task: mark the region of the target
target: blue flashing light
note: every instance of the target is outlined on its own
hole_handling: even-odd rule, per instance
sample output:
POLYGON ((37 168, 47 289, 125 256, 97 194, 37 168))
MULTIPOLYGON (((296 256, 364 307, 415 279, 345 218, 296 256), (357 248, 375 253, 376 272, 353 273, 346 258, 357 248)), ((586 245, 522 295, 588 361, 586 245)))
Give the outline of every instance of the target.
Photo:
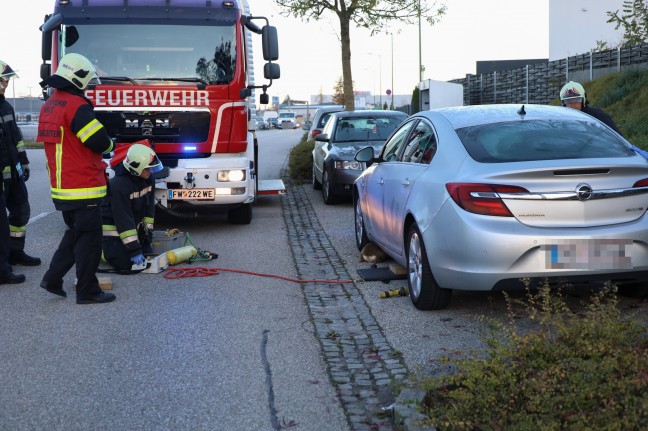
POLYGON ((187 145, 183 147, 183 150, 187 152, 194 151, 198 150, 196 149, 198 148, 194 145, 187 145))

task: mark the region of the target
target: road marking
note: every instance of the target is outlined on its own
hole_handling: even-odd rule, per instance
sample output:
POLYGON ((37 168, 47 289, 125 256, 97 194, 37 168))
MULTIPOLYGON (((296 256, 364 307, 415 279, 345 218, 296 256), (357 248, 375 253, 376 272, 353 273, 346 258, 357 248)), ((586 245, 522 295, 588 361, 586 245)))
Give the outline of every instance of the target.
POLYGON ((45 217, 53 212, 54 211, 52 211, 48 212, 42 213, 30 219, 27 224, 28 225, 40 219, 45 217))

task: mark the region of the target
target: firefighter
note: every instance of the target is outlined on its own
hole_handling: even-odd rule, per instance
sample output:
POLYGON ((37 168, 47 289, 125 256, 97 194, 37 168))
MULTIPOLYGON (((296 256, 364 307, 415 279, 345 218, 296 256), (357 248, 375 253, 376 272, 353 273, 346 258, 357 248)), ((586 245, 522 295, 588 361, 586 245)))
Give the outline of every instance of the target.
POLYGON ((144 254, 152 253, 151 243, 155 212, 155 181, 150 174, 163 170, 163 166, 155 153, 150 147, 140 144, 134 144, 129 149, 123 162, 114 167, 115 175, 110 181, 109 193, 104 199, 102 206, 103 230, 103 256, 106 262, 119 271, 126 271, 131 269, 134 264, 140 266, 146 263, 144 254))
MULTIPOLYGON (((9 262, 10 248, 9 223, 7 217, 7 213, 4 201, 3 190, 3 183, 0 181, 0 285, 5 284, 14 284, 23 283, 26 276, 12 273, 12 268, 9 262)), ((0 153, 0 163, 2 160, 2 156, 0 153)), ((0 129, 0 134, 2 134, 2 129, 0 129)))
POLYGON ((96 118, 93 106, 84 94, 84 90, 96 75, 92 63, 81 54, 71 53, 63 56, 54 74, 42 82, 40 86, 54 88, 53 94, 41 107, 37 140, 44 143, 51 189, 51 196, 56 209, 61 212, 67 228, 41 282, 40 286, 49 292, 64 297, 68 296, 63 288, 63 278, 72 267, 76 265, 76 304, 106 303, 115 300, 115 295, 101 290, 96 275, 101 256, 102 228, 100 205, 107 192, 106 165, 102 158, 102 153, 111 153, 114 145, 105 128, 96 118))
POLYGON ((3 176, 5 206, 9 213, 8 219, 10 232, 10 250, 9 261, 11 265, 39 266, 42 260, 24 253, 26 228, 30 216, 30 207, 27 189, 25 183, 29 178, 29 163, 21 131, 17 126, 13 107, 8 103, 5 97, 5 92, 10 79, 18 76, 7 63, 0 60, 0 124, 3 134, 0 143, 0 150, 2 154, 2 163, 0 167, 3 176))
POLYGON ((617 126, 610 115, 600 109, 591 107, 587 98, 584 87, 579 82, 570 81, 561 88, 560 93, 560 99, 563 106, 578 110, 598 119, 618 133, 621 134, 617 126))

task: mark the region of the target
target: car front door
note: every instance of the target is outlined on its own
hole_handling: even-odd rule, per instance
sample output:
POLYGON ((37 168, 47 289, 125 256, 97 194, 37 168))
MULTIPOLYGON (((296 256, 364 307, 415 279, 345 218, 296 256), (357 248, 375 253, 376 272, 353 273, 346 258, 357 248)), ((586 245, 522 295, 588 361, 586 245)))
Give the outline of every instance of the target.
POLYGON ((414 122, 410 121, 402 126, 392 136, 385 144, 382 149, 379 159, 380 163, 371 167, 372 171, 370 176, 367 177, 366 190, 366 201, 367 215, 365 218, 365 225, 367 230, 380 247, 387 247, 387 238, 385 230, 386 226, 386 215, 384 212, 384 194, 385 190, 384 185, 386 172, 389 172, 391 165, 398 161, 398 155, 405 141, 414 122))
POLYGON ((433 130, 424 120, 420 120, 414 126, 404 142, 398 154, 398 160, 389 164, 383 172, 383 211, 384 217, 385 247, 401 255, 404 251, 403 242, 404 235, 403 230, 406 205, 414 182, 427 168, 430 158, 430 152, 436 151, 436 138, 433 130))

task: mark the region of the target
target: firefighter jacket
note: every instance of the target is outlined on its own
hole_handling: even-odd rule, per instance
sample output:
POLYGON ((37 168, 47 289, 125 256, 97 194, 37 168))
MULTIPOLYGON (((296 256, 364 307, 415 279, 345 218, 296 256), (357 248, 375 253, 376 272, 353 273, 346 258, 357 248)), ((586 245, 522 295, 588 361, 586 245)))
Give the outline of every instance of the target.
POLYGON ((110 181, 109 192, 102 204, 103 233, 104 237, 118 237, 126 248, 130 258, 142 253, 142 243, 150 243, 153 229, 155 210, 155 180, 151 178, 145 179, 131 174, 120 164, 115 167, 115 175, 110 181))
POLYGON ((6 100, 5 95, 0 95, 0 169, 4 182, 12 181, 12 173, 16 174, 20 169, 21 166, 25 166, 29 163, 25 149, 22 134, 16 123, 15 115, 13 107, 6 100))
POLYGON ((81 91, 69 87, 64 89, 57 89, 41 108, 39 121, 37 141, 44 143, 51 189, 51 196, 58 211, 72 210, 92 204, 100 204, 107 191, 106 166, 101 154, 112 152, 114 145, 103 125, 96 119, 91 102, 85 98, 81 91))

